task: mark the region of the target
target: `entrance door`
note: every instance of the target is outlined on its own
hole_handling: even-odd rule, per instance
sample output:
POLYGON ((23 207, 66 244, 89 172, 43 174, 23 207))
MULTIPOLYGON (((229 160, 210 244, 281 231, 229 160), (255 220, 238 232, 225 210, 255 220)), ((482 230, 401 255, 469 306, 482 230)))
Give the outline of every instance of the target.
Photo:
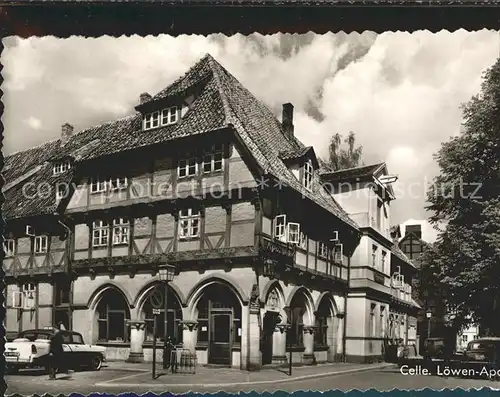
POLYGON ((267 311, 264 316, 263 323, 263 327, 261 347, 262 355, 262 361, 263 365, 272 363, 273 343, 273 336, 277 322, 278 314, 277 312, 267 311))
POLYGON ((208 362, 212 364, 231 365, 231 341, 232 319, 232 315, 229 313, 212 313, 210 324, 210 345, 208 362))

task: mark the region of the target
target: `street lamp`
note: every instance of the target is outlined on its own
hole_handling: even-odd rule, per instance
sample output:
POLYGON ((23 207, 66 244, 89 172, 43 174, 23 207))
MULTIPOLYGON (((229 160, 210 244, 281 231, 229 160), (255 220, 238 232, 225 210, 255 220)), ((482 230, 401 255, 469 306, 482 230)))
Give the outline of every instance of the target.
POLYGON ((428 326, 427 335, 427 339, 430 339, 431 327, 431 323, 432 313, 429 309, 426 313, 426 316, 428 320, 428 326))
POLYGON ((163 368, 166 369, 168 368, 169 359, 168 355, 167 346, 168 332, 167 328, 168 298, 168 283, 173 280, 175 276, 175 272, 176 268, 171 265, 164 265, 159 268, 158 272, 160 281, 162 281, 164 285, 164 336, 163 359, 163 368))

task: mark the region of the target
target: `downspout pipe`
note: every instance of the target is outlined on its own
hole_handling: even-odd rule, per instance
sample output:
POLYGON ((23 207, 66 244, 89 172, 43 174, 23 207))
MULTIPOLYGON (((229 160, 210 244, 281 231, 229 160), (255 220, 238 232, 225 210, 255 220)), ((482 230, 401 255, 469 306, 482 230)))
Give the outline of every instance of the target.
POLYGON ((347 303, 350 285, 350 270, 351 256, 348 256, 347 265, 347 287, 345 292, 344 301, 344 312, 343 333, 343 345, 342 349, 343 353, 343 362, 347 362, 346 345, 346 341, 347 319, 347 303))

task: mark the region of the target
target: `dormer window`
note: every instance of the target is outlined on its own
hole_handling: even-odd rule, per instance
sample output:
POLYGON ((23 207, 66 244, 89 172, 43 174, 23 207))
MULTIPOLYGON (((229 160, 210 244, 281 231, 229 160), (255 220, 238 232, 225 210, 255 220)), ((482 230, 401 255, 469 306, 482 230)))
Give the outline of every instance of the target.
POLYGON ((58 175, 65 172, 71 168, 71 164, 70 160, 63 160, 65 161, 60 161, 55 163, 53 167, 53 175, 58 175))
POLYGON ((13 239, 6 239, 4 242, 4 249, 5 255, 6 257, 10 257, 14 255, 15 247, 15 240, 13 239))
POLYGON ((220 171, 222 171, 223 167, 223 159, 224 149, 223 145, 214 145, 206 151, 203 157, 203 173, 210 173, 220 171))
POLYGON ((143 126, 144 130, 147 130, 163 126, 174 124, 178 121, 179 115, 179 108, 176 106, 171 106, 173 107, 166 108, 160 111, 156 111, 151 113, 145 114, 143 120, 143 126))
POLYGON ((310 191, 312 190, 313 176, 314 169, 311 160, 309 160, 304 163, 303 184, 306 189, 310 191))

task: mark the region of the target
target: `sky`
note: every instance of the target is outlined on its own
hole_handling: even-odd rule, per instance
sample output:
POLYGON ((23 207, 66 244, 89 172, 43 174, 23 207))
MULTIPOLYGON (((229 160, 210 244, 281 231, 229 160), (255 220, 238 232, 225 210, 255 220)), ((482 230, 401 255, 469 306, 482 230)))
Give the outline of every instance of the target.
POLYGON ((422 223, 430 241, 436 236, 425 220, 430 215, 425 209, 425 191, 438 169, 433 157, 442 143, 460 132, 462 116, 460 106, 479 92, 483 72, 495 62, 499 54, 500 38, 498 32, 485 30, 474 32, 460 30, 455 32, 388 32, 378 35, 372 32, 344 34, 262 35, 167 36, 86 38, 73 36, 67 39, 51 37, 23 39, 10 37, 3 40, 5 48, 1 55, 5 112, 2 119, 5 129, 3 150, 6 155, 59 137, 62 123, 70 122, 76 130, 132 114, 142 92, 156 93, 179 77, 208 52, 280 118, 282 103, 291 102, 295 108, 295 134, 304 144, 313 146, 320 157, 326 158, 329 140, 335 132, 346 136, 352 130, 356 135, 357 143, 363 146, 364 164, 386 161, 390 173, 400 177, 394 186, 397 198, 391 208, 391 224, 422 223))

